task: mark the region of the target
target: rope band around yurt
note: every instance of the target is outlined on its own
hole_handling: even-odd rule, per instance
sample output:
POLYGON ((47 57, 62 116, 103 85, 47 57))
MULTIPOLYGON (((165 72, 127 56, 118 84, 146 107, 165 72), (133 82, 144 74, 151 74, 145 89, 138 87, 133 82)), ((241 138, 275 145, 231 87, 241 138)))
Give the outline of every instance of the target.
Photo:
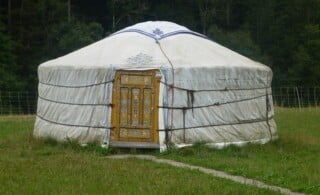
POLYGON ((236 103, 246 101, 248 101, 260 98, 265 97, 265 95, 259 95, 261 96, 257 96, 249 98, 248 98, 237 100, 224 102, 220 103, 218 102, 213 104, 200 106, 192 106, 194 105, 187 107, 176 107, 162 106, 158 106, 158 108, 171 109, 182 109, 180 110, 189 109, 206 108, 206 107, 219 106, 227 104, 236 103))
POLYGON ((189 127, 185 127, 185 124, 184 126, 180 128, 164 129, 158 129, 158 131, 174 131, 181 130, 192 129, 201 128, 212 127, 223 126, 234 125, 249 124, 253 123, 266 122, 264 121, 273 119, 273 116, 268 118, 262 118, 247 120, 238 121, 229 123, 214 124, 204 125, 195 126, 189 127))
POLYGON ((71 124, 63 123, 47 119, 44 117, 38 114, 36 116, 42 120, 43 120, 50 123, 58 125, 66 126, 75 127, 91 128, 109 129, 111 130, 115 127, 98 126, 84 125, 75 124, 71 124))
POLYGON ((54 100, 42 97, 43 96, 38 95, 38 98, 42 100, 55 103, 60 104, 74 105, 83 106, 107 106, 112 107, 113 105, 112 103, 102 104, 99 103, 98 105, 98 103, 94 104, 90 103, 92 104, 86 103, 88 104, 84 103, 76 103, 66 102, 54 100))
POLYGON ((179 90, 188 91, 197 92, 201 92, 222 91, 220 92, 227 91, 241 91, 252 90, 267 89, 271 87, 271 86, 264 87, 248 88, 230 88, 214 89, 202 89, 198 90, 194 89, 188 89, 176 86, 171 85, 165 82, 159 81, 163 84, 167 86, 171 86, 169 87, 174 88, 179 90))
MULTIPOLYGON (((50 120, 42 116, 38 115, 37 116, 37 117, 47 122, 58 125, 73 127, 92 128, 106 129, 105 130, 105 135, 103 141, 106 144, 108 137, 108 132, 109 132, 115 127, 97 126, 86 125, 72 124, 68 124, 50 120)), ((98 106, 113 107, 113 103, 100 104, 102 103, 76 103, 54 100, 47 98, 38 95, 38 98, 42 100, 54 103, 61 104, 71 105, 84 106, 98 106)), ((112 83, 114 83, 114 79, 112 80, 106 81, 98 83, 89 84, 85 85, 72 86, 68 85, 62 85, 50 83, 47 83, 39 81, 40 84, 49 86, 67 88, 86 88, 93 87, 101 85, 106 85, 112 83)), ((92 115, 91 114, 91 118, 90 121, 92 119, 92 115)))
POLYGON ((101 82, 100 83, 96 83, 85 85, 74 86, 64 85, 49 83, 44 82, 40 81, 38 82, 41 84, 51 86, 57 87, 72 88, 82 88, 91 87, 95 86, 100 85, 111 83, 115 82, 114 81, 114 78, 113 80, 101 82))

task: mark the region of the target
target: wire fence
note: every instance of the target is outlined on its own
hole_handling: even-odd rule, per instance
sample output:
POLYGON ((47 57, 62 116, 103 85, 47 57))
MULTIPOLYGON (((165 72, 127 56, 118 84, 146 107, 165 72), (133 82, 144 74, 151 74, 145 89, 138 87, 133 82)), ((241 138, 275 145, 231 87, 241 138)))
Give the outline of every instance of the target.
POLYGON ((273 101, 275 106, 284 107, 300 108, 311 107, 319 107, 320 105, 320 87, 274 87, 272 88, 273 94, 273 101))
POLYGON ((34 92, 27 92, 29 91, 21 92, 14 92, 0 91, 0 115, 28 115, 35 114, 36 112, 37 104, 37 100, 38 94, 34 92))
MULTIPOLYGON (((311 107, 320 108, 320 87, 272 87, 273 95, 273 102, 275 106, 280 107, 299 108, 299 109, 307 107, 311 107)), ((14 92, 0 91, 0 115, 31 115, 36 113, 37 106, 37 102, 38 94, 35 92, 27 92, 29 91, 21 92, 14 92)))

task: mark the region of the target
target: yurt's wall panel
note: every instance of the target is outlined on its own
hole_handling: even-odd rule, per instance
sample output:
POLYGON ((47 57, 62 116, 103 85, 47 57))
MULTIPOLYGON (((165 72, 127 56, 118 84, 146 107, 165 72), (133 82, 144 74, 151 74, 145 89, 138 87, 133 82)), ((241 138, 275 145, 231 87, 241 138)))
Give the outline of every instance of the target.
POLYGON ((110 130, 112 96, 113 76, 114 71, 109 69, 76 69, 68 67, 62 67, 58 68, 51 66, 39 68, 38 105, 37 118, 35 126, 34 135, 38 137, 50 137, 62 141, 69 139, 78 141, 81 143, 86 143, 96 141, 101 142, 105 142, 106 132, 110 130))

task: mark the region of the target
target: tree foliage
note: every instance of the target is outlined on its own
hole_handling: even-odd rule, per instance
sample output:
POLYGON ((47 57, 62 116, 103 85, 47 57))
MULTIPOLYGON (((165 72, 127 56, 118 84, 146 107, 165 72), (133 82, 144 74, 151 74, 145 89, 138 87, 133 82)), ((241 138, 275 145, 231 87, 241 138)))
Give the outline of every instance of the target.
POLYGON ((17 73, 18 69, 13 51, 14 42, 11 40, 10 36, 6 33, 4 29, 4 25, 0 22, 0 74, 0 91, 11 90, 18 90, 22 88, 21 83, 17 77, 17 73))
POLYGON ((263 62, 272 68, 274 72, 274 85, 305 85, 311 86, 320 85, 320 35, 319 31, 320 19, 320 0, 284 0, 280 1, 272 0, 261 1, 251 0, 163 0, 159 1, 147 0, 94 0, 90 1, 84 0, 43 0, 39 1, 19 0, 0 0, 0 64, 0 90, 36 90, 37 82, 37 67, 42 62, 63 55, 96 41, 124 27, 140 22, 151 20, 159 20, 172 21, 204 34, 213 40, 251 58, 263 62))
POLYGON ((55 58, 85 46, 98 40, 102 38, 102 34, 103 30, 101 24, 93 22, 87 24, 79 21, 73 21, 71 22, 65 21, 51 26, 47 39, 46 44, 45 50, 49 58, 55 58))
POLYGON ((215 41, 222 44, 227 47, 242 54, 255 60, 260 61, 265 63, 269 62, 266 56, 263 56, 260 47, 255 43, 251 37, 250 32, 245 28, 248 28, 244 26, 244 27, 234 31, 227 31, 220 28, 214 25, 210 27, 208 35, 215 41))

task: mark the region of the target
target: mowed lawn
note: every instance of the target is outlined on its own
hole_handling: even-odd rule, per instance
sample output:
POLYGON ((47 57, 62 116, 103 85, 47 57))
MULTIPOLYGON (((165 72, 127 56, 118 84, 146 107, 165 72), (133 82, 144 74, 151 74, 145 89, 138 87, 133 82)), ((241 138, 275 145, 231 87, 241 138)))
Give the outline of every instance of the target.
POLYGON ((300 110, 291 108, 276 108, 275 119, 278 127, 279 139, 271 143, 263 145, 248 145, 242 148, 236 147, 230 147, 220 150, 216 150, 210 149, 199 143, 193 147, 175 150, 159 155, 163 158, 168 158, 187 163, 222 170, 235 175, 239 175, 260 180, 270 184, 276 185, 288 188, 294 191, 312 194, 320 194, 320 107, 316 108, 304 108, 300 110))
POLYGON ((32 133, 34 117, 9 116, 11 117, 0 117, 0 194, 109 194, 270 194, 275 192, 239 184, 226 180, 217 178, 197 171, 173 167, 148 161, 133 159, 118 160, 112 159, 107 159, 104 155, 110 151, 91 144, 87 147, 81 147, 74 143, 59 144, 51 140, 37 140, 32 137, 32 133))
MULTIPOLYGON (((243 185, 217 178, 195 171, 173 167, 148 161, 134 159, 120 160, 115 160, 104 158, 110 151, 95 146, 84 148, 73 143, 59 144, 51 140, 36 140, 32 136, 34 117, 9 116, 0 118, 0 194, 82 194, 182 194, 275 194, 273 192, 243 185)), ((197 144, 192 147, 161 153, 153 153, 160 158, 168 158, 195 165, 212 168, 230 173, 260 180, 267 183, 288 188, 294 191, 312 194, 320 194, 320 108, 291 109, 277 108, 275 118, 278 127, 279 139, 271 143, 263 145, 248 145, 244 147, 230 147, 220 150, 208 148, 202 144, 197 144)))

